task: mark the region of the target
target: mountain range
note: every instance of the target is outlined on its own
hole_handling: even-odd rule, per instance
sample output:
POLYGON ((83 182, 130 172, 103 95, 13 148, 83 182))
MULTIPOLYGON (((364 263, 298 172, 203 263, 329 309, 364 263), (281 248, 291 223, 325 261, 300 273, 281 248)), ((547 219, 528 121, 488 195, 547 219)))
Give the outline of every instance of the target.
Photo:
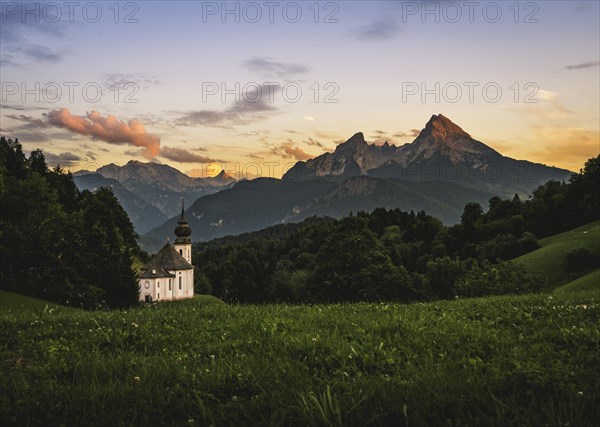
POLYGON ((230 187, 236 180, 223 171, 215 177, 203 178, 193 178, 168 165, 156 163, 145 163, 133 160, 122 166, 111 164, 101 167, 94 171, 81 171, 74 173, 75 182, 80 190, 91 190, 103 186, 110 186, 128 214, 138 233, 142 234, 159 225, 167 219, 180 213, 180 199, 195 200, 202 196, 230 187))
POLYGON ((569 171, 526 161, 516 160, 502 155, 483 143, 474 139, 466 132, 443 115, 433 115, 424 128, 413 142, 398 147, 387 142, 380 146, 366 142, 362 133, 357 133, 344 143, 339 145, 333 153, 328 153, 304 162, 299 162, 283 176, 283 180, 310 180, 321 179, 341 181, 351 176, 362 175, 383 178, 394 178, 409 182, 452 182, 468 187, 486 191, 502 196, 518 193, 525 194, 538 185, 550 179, 563 179, 571 175, 569 171))
MULTIPOLYGON (((216 193, 200 196, 185 212, 193 232, 192 239, 198 241, 256 230, 280 223, 300 221, 313 215, 340 217, 359 210, 370 211, 377 207, 423 210, 449 224, 459 222, 464 205, 471 200, 486 206, 489 198, 495 195, 506 197, 518 193, 524 196, 549 179, 565 180, 570 177, 571 171, 506 157, 472 137, 449 119, 440 114, 433 115, 414 141, 401 146, 368 144, 360 132, 336 147, 334 152, 321 155, 311 160, 298 162, 281 179, 263 178, 227 184, 216 193)), ((148 251, 160 247, 176 225, 177 217, 174 213, 171 218, 142 237, 141 243, 148 251)), ((140 198, 156 200, 157 196, 146 193, 140 198)))

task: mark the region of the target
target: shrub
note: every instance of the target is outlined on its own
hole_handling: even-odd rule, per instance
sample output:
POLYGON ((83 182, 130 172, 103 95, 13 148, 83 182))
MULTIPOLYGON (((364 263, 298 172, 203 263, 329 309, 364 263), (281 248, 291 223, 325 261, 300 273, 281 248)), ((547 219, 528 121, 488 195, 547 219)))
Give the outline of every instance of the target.
POLYGON ((573 271, 578 271, 586 269, 592 267, 597 264, 598 260, 590 250, 586 248, 578 248, 569 252, 565 257, 565 261, 567 265, 568 270, 573 271))

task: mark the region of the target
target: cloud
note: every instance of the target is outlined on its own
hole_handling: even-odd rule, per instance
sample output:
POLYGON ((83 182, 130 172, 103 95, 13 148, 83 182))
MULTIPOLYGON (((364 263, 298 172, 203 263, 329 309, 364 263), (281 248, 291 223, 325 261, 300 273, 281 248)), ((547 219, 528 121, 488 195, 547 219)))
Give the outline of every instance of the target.
POLYGON ((310 116, 304 116, 304 119, 308 121, 314 121, 314 117, 310 116))
POLYGON ((154 86, 159 86, 161 83, 157 76, 145 74, 145 73, 106 73, 102 75, 103 80, 103 86, 109 90, 113 91, 117 87, 123 90, 124 89, 132 90, 131 84, 137 85, 137 88, 147 89, 154 86))
POLYGON ((324 149, 325 147, 322 143, 310 137, 309 136, 308 140, 304 140, 303 142, 310 146, 316 146, 320 148, 324 149))
POLYGON ((399 23, 399 19, 394 16, 388 15, 363 26, 356 28, 352 34, 354 38, 360 41, 375 42, 386 41, 395 38, 400 33, 402 29, 399 23))
MULTIPOLYGON (((0 38, 2 45, 0 52, 0 67, 21 67, 24 63, 49 64, 61 61, 64 55, 51 50, 49 47, 34 43, 30 39, 42 40, 60 39, 66 36, 65 30, 69 24, 65 17, 55 20, 55 16, 48 16, 49 19, 23 19, 20 9, 25 7, 25 3, 13 3, 18 6, 15 13, 7 8, 2 7, 0 11, 0 38)), ((29 2, 34 9, 42 7, 42 2, 29 2)), ((36 11, 35 14, 39 15, 41 11, 36 11)))
POLYGON ((71 152, 65 152, 58 154, 54 154, 50 152, 44 151, 44 156, 48 165, 54 166, 55 165, 67 166, 71 166, 78 162, 78 161, 82 160, 80 156, 71 152))
POLYGON ((289 78, 295 75, 301 74, 305 74, 310 71, 310 67, 303 64, 293 63, 286 63, 277 61, 269 57, 252 57, 252 58, 245 60, 242 65, 251 71, 255 71, 264 75, 279 78, 289 78))
POLYGON ((129 144, 137 147, 141 147, 144 157, 148 158, 152 158, 159 154, 160 148, 160 138, 154 134, 147 133, 142 123, 138 120, 133 119, 128 121, 128 123, 118 120, 115 116, 111 115, 104 117, 97 111, 90 111, 85 117, 72 115, 68 109, 62 108, 63 109, 53 110, 47 113, 48 120, 52 125, 68 129, 72 132, 98 139, 113 144, 129 144))
POLYGON ((581 64, 569 65, 565 66, 565 69, 572 70, 583 69, 592 68, 600 66, 600 61, 594 61, 596 62, 579 63, 581 64))
POLYGON ((10 104, 4 103, 0 103, 0 110, 7 110, 22 111, 43 110, 48 110, 49 108, 37 106, 21 105, 10 104))
POLYGON ((48 127, 49 123, 44 120, 39 118, 35 118, 31 116, 22 114, 15 115, 11 114, 8 114, 4 117, 11 119, 26 123, 23 125, 19 126, 19 129, 30 129, 35 128, 48 127))
POLYGON ((307 153, 296 145, 294 140, 289 139, 285 142, 275 147, 271 147, 269 150, 271 154, 288 159, 292 158, 298 161, 303 161, 311 159, 315 157, 314 155, 307 153))
POLYGON ((24 54, 31 59, 32 59, 39 63, 51 64, 59 62, 63 59, 63 54, 54 52, 49 48, 41 45, 33 44, 23 50, 24 54))
POLYGON ((277 85, 260 85, 256 88, 253 88, 240 97, 240 101, 235 103, 223 111, 211 110, 188 111, 176 120, 176 124, 187 126, 200 125, 210 127, 222 127, 229 128, 235 125, 243 125, 267 119, 271 115, 277 111, 273 105, 275 95, 280 92, 281 88, 277 85))
POLYGON ((510 105, 509 107, 520 114, 524 114, 539 120, 550 121, 563 120, 572 116, 573 112, 569 108, 565 106, 556 92, 540 89, 539 89, 536 96, 537 103, 525 103, 510 105))
POLYGON ((181 148, 164 146, 160 152, 161 157, 177 162, 184 163, 211 163, 220 162, 220 160, 213 159, 206 156, 195 154, 187 150, 181 148))
POLYGON ((310 159, 311 159, 315 156, 305 152, 300 148, 296 147, 285 147, 284 150, 287 155, 291 158, 292 156, 295 160, 302 161, 310 159))

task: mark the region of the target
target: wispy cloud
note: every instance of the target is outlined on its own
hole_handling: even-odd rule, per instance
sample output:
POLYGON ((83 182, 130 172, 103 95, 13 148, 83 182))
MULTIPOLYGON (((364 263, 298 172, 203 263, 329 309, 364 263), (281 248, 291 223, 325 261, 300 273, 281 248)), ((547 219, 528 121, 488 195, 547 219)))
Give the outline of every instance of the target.
POLYGON ((121 89, 126 89, 126 85, 134 84, 143 89, 147 89, 154 86, 158 86, 162 83, 157 76, 151 75, 144 73, 106 73, 102 75, 104 88, 105 87, 110 90, 114 90, 117 86, 121 89))
POLYGON ((195 154, 185 149, 174 147, 170 147, 166 146, 161 148, 160 152, 160 156, 173 161, 181 163, 207 163, 222 162, 219 160, 215 159, 205 156, 195 154))
MULTIPOLYGON (((42 39, 46 40, 62 38, 66 36, 65 28, 68 24, 64 18, 59 17, 53 22, 55 18, 49 19, 23 19, 20 13, 10 13, 9 9, 3 7, 0 11, 0 38, 2 45, 0 52, 0 67, 20 67, 25 64, 50 64, 62 61, 65 52, 59 52, 38 43, 32 42, 32 39, 42 39)), ((19 4, 19 8, 26 6, 19 4)))
POLYGON ((65 152, 57 154, 52 153, 44 150, 44 156, 48 165, 53 166, 59 165, 64 166, 71 166, 83 159, 80 156, 71 152, 65 152))
POLYGON ((600 66, 600 61, 597 61, 593 62, 589 62, 572 65, 569 65, 565 66, 565 69, 572 70, 585 69, 590 68, 594 68, 600 66))
POLYGON ((396 37, 402 30, 399 19, 391 14, 380 18, 365 25, 357 28, 352 33, 352 35, 356 40, 370 42, 378 42, 390 40, 396 37))
POLYGON ((303 141, 306 144, 310 146, 314 146, 318 147, 322 149, 325 149, 325 145, 320 142, 316 140, 311 137, 308 137, 308 139, 303 141))
POLYGON ((242 65, 249 70, 268 77, 283 78, 291 78, 298 75, 307 73, 311 70, 307 65, 296 63, 290 63, 280 62, 270 57, 251 57, 243 62, 242 65))
POLYGON ((558 93, 552 91, 540 89, 537 94, 537 103, 527 103, 510 105, 509 108, 517 112, 522 115, 526 115, 534 119, 548 121, 564 120, 570 118, 574 112, 571 109, 564 105, 558 93))
POLYGON ((294 140, 288 139, 289 140, 277 146, 273 147, 269 149, 270 154, 287 159, 293 159, 299 161, 303 161, 311 159, 316 156, 306 152, 301 148, 297 146, 294 140))
POLYGON ((277 108, 274 107, 274 96, 280 92, 280 87, 276 85, 261 85, 257 88, 250 91, 245 96, 225 110, 206 110, 188 111, 176 120, 177 124, 187 126, 200 125, 210 127, 221 127, 230 128, 237 125, 243 125, 267 119, 271 115, 277 112, 277 108))

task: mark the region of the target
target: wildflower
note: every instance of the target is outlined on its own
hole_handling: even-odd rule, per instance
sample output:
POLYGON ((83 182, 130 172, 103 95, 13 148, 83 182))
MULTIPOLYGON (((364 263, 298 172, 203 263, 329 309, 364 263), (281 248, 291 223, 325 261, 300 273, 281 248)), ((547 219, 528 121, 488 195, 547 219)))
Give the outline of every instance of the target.
POLYGON ((194 419, 191 418, 187 420, 188 424, 193 424, 194 423, 194 419))
POLYGON ((134 376, 134 381, 138 382, 140 381, 140 377, 138 376, 134 376))

